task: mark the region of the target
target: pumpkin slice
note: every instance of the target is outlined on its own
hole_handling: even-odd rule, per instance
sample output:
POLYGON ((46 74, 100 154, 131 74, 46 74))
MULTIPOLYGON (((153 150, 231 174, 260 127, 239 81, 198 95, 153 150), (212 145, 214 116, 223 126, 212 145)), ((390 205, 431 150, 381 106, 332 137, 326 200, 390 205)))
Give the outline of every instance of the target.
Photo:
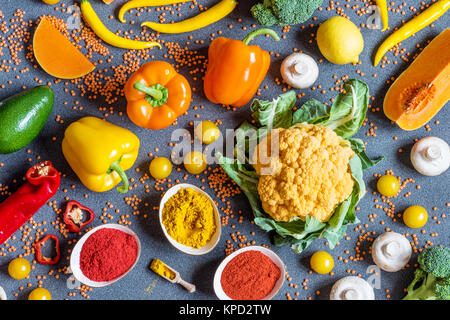
POLYGON ((95 67, 64 35, 59 32, 47 18, 43 17, 35 31, 33 41, 33 49, 35 58, 44 71, 55 77, 65 79, 74 79, 85 75, 92 71, 95 67))
POLYGON ((450 98, 450 29, 446 29, 432 41, 412 63, 396 80, 389 89, 385 97, 383 109, 386 116, 397 123, 403 130, 414 130, 420 128, 433 118, 437 113, 447 102, 450 98))

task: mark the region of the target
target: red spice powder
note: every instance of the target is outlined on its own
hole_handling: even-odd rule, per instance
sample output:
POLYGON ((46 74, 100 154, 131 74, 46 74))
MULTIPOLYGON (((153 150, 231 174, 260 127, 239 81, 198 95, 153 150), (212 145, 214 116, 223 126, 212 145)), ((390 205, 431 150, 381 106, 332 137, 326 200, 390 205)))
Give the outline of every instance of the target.
POLYGON ((115 279, 127 272, 132 266, 136 260, 138 251, 138 246, 136 240, 130 235, 120 230, 109 228, 103 228, 92 234, 83 245, 80 255, 80 268, 84 275, 91 280, 100 282, 105 281, 110 281, 115 279))
POLYGON ((277 281, 280 277, 281 271, 275 263, 271 259, 261 252, 253 250, 249 250, 242 253, 233 258, 226 266, 222 273, 221 280, 221 284, 224 291, 229 297, 235 300, 259 300, 267 296, 273 289, 277 281))

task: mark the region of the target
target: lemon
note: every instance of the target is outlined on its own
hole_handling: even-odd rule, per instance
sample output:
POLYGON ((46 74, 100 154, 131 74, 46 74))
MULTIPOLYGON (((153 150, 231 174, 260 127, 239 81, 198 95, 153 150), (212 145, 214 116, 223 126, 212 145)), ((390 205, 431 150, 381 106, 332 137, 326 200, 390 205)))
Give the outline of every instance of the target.
POLYGON ((51 5, 57 4, 60 0, 41 0, 45 3, 51 5))
POLYGON ((339 16, 335 16, 323 23, 319 28, 317 32, 317 43, 321 52, 326 59, 335 64, 357 63, 359 60, 359 56, 364 47, 364 41, 361 33, 357 26, 348 19, 339 16))

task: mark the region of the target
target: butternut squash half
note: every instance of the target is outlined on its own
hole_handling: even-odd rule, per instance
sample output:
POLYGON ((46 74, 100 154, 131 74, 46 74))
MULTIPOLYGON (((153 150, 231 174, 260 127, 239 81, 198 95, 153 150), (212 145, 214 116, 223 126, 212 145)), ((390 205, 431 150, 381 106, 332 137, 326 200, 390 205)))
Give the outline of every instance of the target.
POLYGON ((396 80, 389 89, 385 97, 383 109, 386 116, 397 123, 403 130, 414 130, 420 128, 433 118, 437 113, 447 102, 450 98, 450 29, 446 29, 434 39, 401 75, 396 80))
POLYGON ((43 17, 40 22, 35 31, 33 39, 33 49, 35 57, 42 69, 52 76, 63 79, 74 79, 85 75, 92 71, 95 67, 63 34, 59 32, 47 18, 43 17))

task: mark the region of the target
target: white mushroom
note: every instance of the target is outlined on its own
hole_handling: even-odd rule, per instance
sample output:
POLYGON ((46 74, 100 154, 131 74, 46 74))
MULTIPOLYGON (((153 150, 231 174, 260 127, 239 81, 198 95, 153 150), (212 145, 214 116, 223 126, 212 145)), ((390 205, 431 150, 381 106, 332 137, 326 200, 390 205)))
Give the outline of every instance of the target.
POLYGON ((372 257, 375 264, 383 270, 389 272, 396 272, 402 269, 409 261, 411 256, 412 250, 410 243, 403 235, 393 232, 385 232, 376 238, 372 246, 372 257))
POLYGON ((0 300, 7 300, 7 297, 5 292, 3 288, 3 287, 0 286, 0 300))
POLYGON ((281 66, 281 74, 283 78, 287 84, 294 88, 298 88, 303 89, 312 86, 317 79, 319 74, 319 69, 317 64, 313 58, 308 55, 301 53, 294 53, 286 57, 281 66))
POLYGON ((368 282, 361 278, 356 276, 347 276, 337 281, 333 286, 331 290, 330 296, 330 300, 375 300, 375 297, 373 289, 368 282))
POLYGON ((436 176, 445 172, 450 167, 450 146, 443 140, 436 137, 427 137, 418 141, 413 147, 410 155, 411 161, 415 169, 420 173, 427 176, 436 176))

